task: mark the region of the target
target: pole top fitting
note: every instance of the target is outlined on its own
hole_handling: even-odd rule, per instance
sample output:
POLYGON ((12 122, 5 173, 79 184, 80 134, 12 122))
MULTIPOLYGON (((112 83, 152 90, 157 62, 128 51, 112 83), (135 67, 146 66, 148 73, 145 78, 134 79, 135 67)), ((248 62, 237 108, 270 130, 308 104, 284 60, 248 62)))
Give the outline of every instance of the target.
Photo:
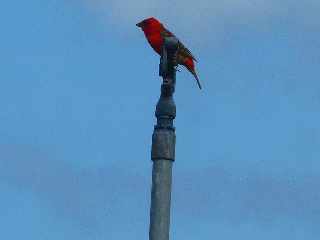
POLYGON ((170 81, 174 86, 175 82, 175 74, 176 70, 175 67, 177 63, 176 59, 177 59, 176 55, 178 48, 179 44, 179 40, 175 37, 164 37, 164 43, 162 49, 160 62, 159 71, 159 75, 163 77, 165 85, 166 83, 167 85, 170 81))

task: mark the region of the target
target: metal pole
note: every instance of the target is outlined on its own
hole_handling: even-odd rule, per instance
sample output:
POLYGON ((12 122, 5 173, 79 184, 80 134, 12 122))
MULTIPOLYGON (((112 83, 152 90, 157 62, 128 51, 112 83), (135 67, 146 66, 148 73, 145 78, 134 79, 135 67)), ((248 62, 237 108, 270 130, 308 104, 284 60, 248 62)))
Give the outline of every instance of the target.
POLYGON ((161 57, 159 74, 163 77, 163 82, 161 88, 161 95, 156 107, 156 113, 157 123, 154 128, 152 139, 152 146, 151 157, 153 162, 151 200, 150 217, 149 240, 169 240, 170 214, 171 195, 172 175, 172 164, 175 159, 175 129, 173 125, 173 121, 176 115, 176 107, 173 99, 173 95, 175 88, 175 81, 176 73, 175 64, 175 58, 178 46, 178 40, 173 37, 165 38, 164 46, 161 57))

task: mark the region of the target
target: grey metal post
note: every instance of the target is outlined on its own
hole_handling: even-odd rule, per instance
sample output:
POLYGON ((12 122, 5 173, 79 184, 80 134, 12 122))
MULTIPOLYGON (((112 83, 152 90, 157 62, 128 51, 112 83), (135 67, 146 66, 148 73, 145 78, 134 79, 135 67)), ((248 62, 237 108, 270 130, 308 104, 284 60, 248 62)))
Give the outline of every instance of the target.
POLYGON ((154 128, 152 139, 152 146, 151 157, 153 161, 152 176, 151 204, 150 213, 150 217, 149 240, 169 240, 170 214, 171 193, 172 175, 172 164, 175 159, 175 129, 173 125, 173 121, 176 115, 176 107, 173 99, 173 95, 175 88, 175 80, 176 75, 175 62, 178 45, 178 40, 173 37, 165 38, 165 42, 160 62, 159 75, 163 77, 163 82, 161 88, 161 95, 156 107, 156 113, 157 123, 154 128))

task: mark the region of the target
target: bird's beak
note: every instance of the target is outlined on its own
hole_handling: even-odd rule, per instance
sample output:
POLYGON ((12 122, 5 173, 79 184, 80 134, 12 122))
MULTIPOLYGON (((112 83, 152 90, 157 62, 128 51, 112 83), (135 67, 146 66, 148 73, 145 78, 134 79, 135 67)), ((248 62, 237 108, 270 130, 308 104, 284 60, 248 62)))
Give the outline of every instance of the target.
POLYGON ((135 25, 140 28, 142 27, 142 22, 140 22, 135 25))

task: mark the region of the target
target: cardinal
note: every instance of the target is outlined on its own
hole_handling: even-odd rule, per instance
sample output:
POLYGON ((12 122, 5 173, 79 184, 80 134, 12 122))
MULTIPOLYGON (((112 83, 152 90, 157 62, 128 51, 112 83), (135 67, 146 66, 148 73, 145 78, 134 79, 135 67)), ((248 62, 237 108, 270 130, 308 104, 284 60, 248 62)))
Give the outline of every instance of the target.
MULTIPOLYGON (((165 28, 162 23, 155 18, 151 17, 143 20, 135 25, 141 28, 145 35, 149 43, 154 50, 161 56, 162 47, 164 43, 164 37, 175 37, 175 35, 165 28)), ((200 89, 202 88, 199 79, 195 70, 195 66, 194 62, 198 62, 188 48, 186 48, 180 40, 178 44, 177 57, 177 63, 186 67, 189 72, 194 76, 200 89)))

